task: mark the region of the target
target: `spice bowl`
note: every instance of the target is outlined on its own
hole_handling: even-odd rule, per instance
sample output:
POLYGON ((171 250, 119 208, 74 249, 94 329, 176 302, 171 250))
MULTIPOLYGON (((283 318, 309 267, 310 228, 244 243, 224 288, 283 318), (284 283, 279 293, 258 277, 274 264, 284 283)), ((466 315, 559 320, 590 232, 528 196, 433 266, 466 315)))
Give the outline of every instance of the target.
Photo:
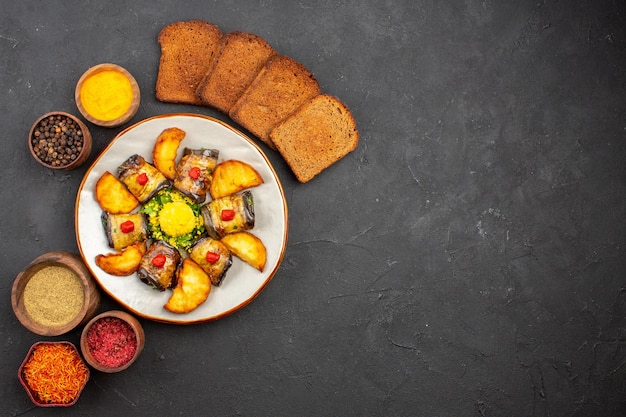
POLYGON ((28 141, 30 153, 37 162, 48 168, 56 170, 72 170, 82 165, 89 158, 92 148, 92 137, 88 127, 77 117, 64 111, 54 111, 42 115, 34 122, 29 132, 28 141))
POLYGON ((113 373, 123 371, 135 362, 142 352, 145 342, 144 330, 139 321, 129 313, 117 310, 113 310, 102 313, 91 319, 83 329, 80 340, 80 347, 85 361, 96 370, 107 373, 113 373))
POLYGON ((42 254, 29 263, 16 277, 13 283, 11 294, 11 302, 14 313, 22 325, 34 333, 45 336, 57 336, 68 332, 85 323, 94 316, 100 302, 100 293, 96 284, 83 261, 77 254, 62 251, 42 254))
POLYGON ((75 102, 80 113, 90 122, 103 127, 117 127, 129 121, 136 113, 139 107, 140 99, 140 89, 134 77, 124 68, 116 64, 108 63, 102 63, 94 66, 85 71, 79 79, 75 89, 75 102))
POLYGON ((18 370, 18 378, 21 384, 34 404, 41 407, 69 407, 77 402, 90 377, 90 370, 81 357, 75 345, 66 341, 52 342, 40 341, 32 345, 18 370))

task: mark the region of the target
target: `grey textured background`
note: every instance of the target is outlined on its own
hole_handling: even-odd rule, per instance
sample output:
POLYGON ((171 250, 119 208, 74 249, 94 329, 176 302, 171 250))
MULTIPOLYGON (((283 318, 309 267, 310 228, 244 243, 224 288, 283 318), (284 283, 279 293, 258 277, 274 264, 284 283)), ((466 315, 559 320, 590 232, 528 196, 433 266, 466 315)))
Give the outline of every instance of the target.
MULTIPOLYGON (((215 23, 224 31, 241 30, 261 35, 281 53, 297 59, 313 72, 325 92, 338 96, 352 109, 362 137, 357 150, 307 184, 298 184, 278 154, 263 147, 279 174, 288 199, 290 219, 289 242, 283 265, 266 290, 246 308, 222 320, 191 326, 175 326, 143 320, 147 340, 144 354, 127 372, 113 375, 95 373, 78 403, 66 415, 367 416, 495 417, 500 416, 626 416, 626 6, 620 1, 493 0, 319 1, 77 1, 49 2, 0 0, 0 175, 0 257, 2 261, 0 341, 0 415, 59 415, 59 410, 34 409, 16 378, 17 368, 33 341, 45 339, 22 328, 10 309, 10 289, 15 275, 32 259, 47 251, 77 251, 73 219, 75 195, 87 165, 71 172, 49 172, 30 159, 25 141, 34 118, 53 109, 78 113, 73 100, 74 85, 86 68, 105 61, 124 65, 139 81, 143 103, 132 122, 161 113, 194 112, 229 119, 209 108, 159 103, 153 96, 159 57, 158 31, 169 22, 198 18, 215 23)), ((120 129, 90 127, 94 136, 94 158, 120 129)), ((78 342, 80 329, 58 338, 78 342)), ((119 307, 105 297, 100 310, 119 307)))

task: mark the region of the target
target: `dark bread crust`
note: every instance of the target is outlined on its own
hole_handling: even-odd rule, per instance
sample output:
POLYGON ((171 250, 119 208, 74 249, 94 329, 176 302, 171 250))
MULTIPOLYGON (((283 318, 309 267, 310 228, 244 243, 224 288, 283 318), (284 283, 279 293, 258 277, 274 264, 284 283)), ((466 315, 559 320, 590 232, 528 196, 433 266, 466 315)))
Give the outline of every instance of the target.
POLYGON ((310 71, 300 63, 289 57, 282 55, 273 55, 267 61, 250 85, 232 107, 229 113, 230 118, 245 128, 273 149, 276 149, 269 136, 272 128, 309 100, 320 94, 321 90, 319 84, 310 71))
POLYGON ((222 33, 218 26, 202 20, 192 20, 172 23, 163 28, 158 36, 158 42, 162 48, 156 85, 156 98, 161 101, 168 102, 200 105, 201 101, 196 93, 197 88, 211 66, 217 54, 221 39, 222 33))
POLYGON ((359 139, 359 133, 353 116, 346 105, 337 98, 326 93, 315 97, 304 104, 288 117, 273 128, 270 134, 270 138, 299 181, 305 184, 322 171, 356 149, 359 139))
POLYGON ((157 38, 162 50, 156 86, 156 96, 159 101, 208 106, 224 113, 271 148, 278 151, 301 183, 307 182, 357 148, 359 136, 355 120, 347 106, 336 97, 328 94, 322 94, 319 83, 306 67, 292 58, 279 54, 262 38, 254 34, 238 31, 223 34, 216 25, 200 20, 171 23, 163 29, 157 38))
POLYGON ((252 82, 260 70, 269 58, 277 53, 269 43, 262 38, 254 34, 238 31, 232 31, 223 36, 217 56, 212 66, 198 88, 197 93, 203 104, 211 106, 222 112, 227 114, 237 100, 252 82))

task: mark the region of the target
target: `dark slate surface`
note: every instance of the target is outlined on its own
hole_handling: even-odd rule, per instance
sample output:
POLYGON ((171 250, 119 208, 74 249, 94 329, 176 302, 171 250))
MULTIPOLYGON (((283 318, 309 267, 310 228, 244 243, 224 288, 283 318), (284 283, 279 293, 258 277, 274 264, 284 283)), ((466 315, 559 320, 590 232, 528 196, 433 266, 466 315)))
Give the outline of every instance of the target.
MULTIPOLYGON (((143 320, 147 342, 140 360, 120 375, 94 373, 81 398, 67 415, 372 416, 626 416, 626 71, 626 7, 619 1, 343 1, 191 1, 47 2, 1 0, 0 20, 1 205, 0 256, 3 261, 1 295, 0 415, 58 415, 57 410, 33 408, 15 374, 31 343, 44 339, 79 341, 80 329, 58 338, 42 338, 22 328, 10 309, 10 289, 15 275, 32 259, 47 251, 77 251, 73 219, 75 195, 87 165, 70 173, 50 172, 29 159, 26 134, 36 116, 55 109, 78 113, 73 100, 74 84, 85 69, 102 61, 121 64, 137 77, 144 98, 133 122, 161 113, 194 112, 229 120, 212 109, 160 103, 154 97, 159 50, 155 37, 169 22, 198 18, 218 24, 223 31, 242 30, 262 35, 280 52, 298 59, 313 72, 324 90, 346 101, 358 123, 362 138, 356 151, 309 183, 299 185, 279 155, 263 146, 284 186, 289 206, 289 243, 282 267, 264 292, 246 308, 222 320, 190 326, 176 326, 143 320)), ((93 158, 123 128, 105 129, 90 125, 95 140, 93 158)), ((104 298, 100 310, 120 307, 111 299, 104 298)))

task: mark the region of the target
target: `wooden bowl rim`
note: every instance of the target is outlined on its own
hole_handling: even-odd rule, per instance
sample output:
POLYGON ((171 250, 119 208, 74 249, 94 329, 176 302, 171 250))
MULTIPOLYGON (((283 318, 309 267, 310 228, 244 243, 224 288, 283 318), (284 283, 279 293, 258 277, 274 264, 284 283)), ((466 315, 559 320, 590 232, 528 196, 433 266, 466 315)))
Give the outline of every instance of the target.
POLYGON ((11 293, 11 302, 14 313, 22 325, 34 333, 45 336, 56 336, 64 334, 76 328, 86 317, 90 309, 93 309, 94 304, 99 304, 99 291, 92 292, 92 288, 95 288, 95 283, 91 277, 89 271, 78 255, 70 252, 58 251, 45 253, 37 257, 18 273, 13 283, 11 293), (65 267, 71 270, 77 275, 81 282, 83 290, 83 305, 79 313, 69 322, 61 326, 49 326, 43 325, 31 319, 24 309, 23 302, 23 290, 34 273, 42 269, 47 266, 60 266, 65 267))
POLYGON ((76 85, 74 97, 76 105, 81 114, 90 122, 99 126, 111 128, 119 126, 127 122, 137 113, 141 97, 140 90, 137 82, 131 73, 122 66, 112 63, 102 63, 93 66, 86 70, 79 79, 76 85), (86 79, 96 73, 105 70, 114 70, 123 74, 130 81, 133 97, 130 106, 124 114, 117 118, 112 120, 102 120, 95 117, 88 112, 84 107, 82 103, 80 91, 86 79))

